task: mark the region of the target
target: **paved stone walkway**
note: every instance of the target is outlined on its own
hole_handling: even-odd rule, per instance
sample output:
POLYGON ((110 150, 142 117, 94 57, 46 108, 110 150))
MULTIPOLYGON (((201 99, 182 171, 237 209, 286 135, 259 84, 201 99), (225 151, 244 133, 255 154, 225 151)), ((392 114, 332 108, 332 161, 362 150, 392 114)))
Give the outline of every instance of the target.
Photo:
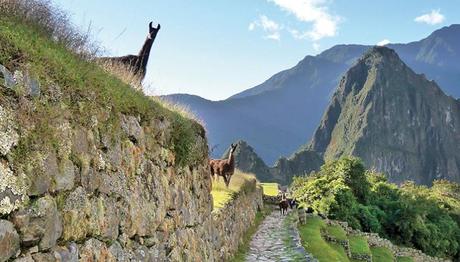
POLYGON ((297 214, 291 210, 287 216, 282 216, 278 210, 274 210, 271 214, 266 217, 253 237, 250 244, 250 249, 246 257, 246 261, 250 262, 279 261, 318 261, 311 256, 311 255, 306 252, 301 244, 299 234, 295 222, 297 219, 297 214))

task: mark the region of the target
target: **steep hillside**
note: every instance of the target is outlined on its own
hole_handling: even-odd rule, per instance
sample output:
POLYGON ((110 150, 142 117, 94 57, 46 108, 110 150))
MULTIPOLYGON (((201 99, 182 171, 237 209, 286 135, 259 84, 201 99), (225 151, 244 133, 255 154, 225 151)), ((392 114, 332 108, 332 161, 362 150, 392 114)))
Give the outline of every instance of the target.
POLYGON ((387 174, 391 182, 401 182, 408 179, 423 184, 430 184, 433 180, 442 178, 458 182, 460 181, 460 146, 458 142, 460 137, 460 102, 444 94, 435 82, 426 79, 424 75, 418 75, 402 62, 394 50, 384 47, 375 47, 366 53, 344 76, 314 136, 309 149, 319 152, 327 160, 343 156, 353 155, 362 158, 366 165, 387 174))
MULTIPOLYGON (((271 165, 282 155, 290 155, 303 144, 310 139, 339 82, 341 75, 371 46, 355 45, 338 45, 316 56, 307 56, 295 66, 276 74, 262 84, 235 95, 226 100, 214 102, 195 97, 191 100, 189 95, 173 95, 166 98, 189 107, 206 125, 211 146, 219 145, 213 153, 214 158, 220 156, 231 142, 239 139, 243 139, 253 146, 265 162, 271 165)), ((446 93, 455 97, 460 97, 460 89, 457 85, 460 81, 460 69, 457 62, 460 58, 460 25, 453 25, 436 31, 423 40, 406 44, 400 44, 388 45, 400 55, 401 59, 418 73, 423 73, 430 79, 436 80, 446 93)))

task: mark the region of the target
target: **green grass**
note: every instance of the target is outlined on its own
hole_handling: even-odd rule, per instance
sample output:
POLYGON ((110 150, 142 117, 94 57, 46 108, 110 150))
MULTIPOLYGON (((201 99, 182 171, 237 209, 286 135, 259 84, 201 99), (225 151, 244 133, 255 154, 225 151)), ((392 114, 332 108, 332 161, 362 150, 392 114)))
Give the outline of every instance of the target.
POLYGON ((371 252, 366 238, 361 236, 349 236, 348 239, 349 239, 350 249, 351 253, 356 254, 371 254, 371 252))
POLYGON ((324 228, 325 234, 326 232, 329 236, 333 237, 338 240, 346 240, 347 238, 346 232, 344 230, 341 226, 337 225, 328 225, 324 228))
MULTIPOLYGON (((89 126, 91 117, 109 115, 109 119, 99 120, 108 126, 112 123, 117 122, 119 113, 140 116, 141 122, 156 119, 167 119, 171 125, 171 138, 169 146, 175 152, 175 163, 180 166, 185 166, 199 161, 207 150, 203 148, 197 148, 197 134, 204 134, 203 128, 197 123, 188 119, 184 113, 167 109, 161 102, 146 96, 140 91, 131 87, 116 77, 106 72, 96 64, 85 60, 70 51, 64 44, 53 41, 48 33, 38 26, 27 23, 20 18, 8 16, 7 14, 0 14, 0 62, 12 71, 26 68, 29 73, 40 81, 43 95, 47 93, 49 87, 56 83, 63 92, 58 104, 53 104, 43 98, 37 99, 34 113, 33 126, 38 127, 28 131, 28 135, 33 138, 40 137, 39 141, 30 138, 36 144, 32 146, 45 148, 52 146, 54 135, 51 128, 52 120, 63 115, 63 108, 66 115, 72 116, 72 123, 78 125, 89 126)), ((31 145, 20 145, 22 155, 27 154, 31 145)))
POLYGON ((370 247, 371 250, 373 262, 384 262, 393 261, 395 260, 393 255, 391 251, 389 249, 382 247, 370 247))
POLYGON ((397 257, 396 260, 398 262, 413 262, 414 260, 410 257, 397 257))
POLYGON ((261 185, 263 189, 263 194, 269 196, 277 196, 279 192, 278 187, 279 187, 278 183, 261 183, 261 185))
POLYGON ((238 249, 234 255, 230 260, 232 262, 241 262, 245 261, 245 259, 250 247, 250 242, 252 238, 252 236, 256 233, 258 228, 265 218, 272 210, 269 208, 264 208, 264 209, 258 212, 257 213, 253 223, 250 227, 245 233, 243 237, 243 242, 239 245, 238 249))
POLYGON ((342 246, 335 244, 330 244, 325 241, 321 236, 320 230, 326 226, 324 222, 318 217, 307 217, 307 220, 305 224, 299 226, 299 232, 302 240, 302 244, 306 250, 310 253, 321 262, 338 261, 350 261, 345 252, 342 246))
POLYGON ((223 178, 219 177, 217 181, 215 180, 212 181, 212 187, 211 194, 213 197, 214 210, 218 210, 223 207, 229 202, 235 198, 238 194, 251 191, 255 189, 256 185, 256 179, 254 175, 244 173, 238 170, 236 170, 230 181, 229 187, 227 188, 224 183, 223 178))

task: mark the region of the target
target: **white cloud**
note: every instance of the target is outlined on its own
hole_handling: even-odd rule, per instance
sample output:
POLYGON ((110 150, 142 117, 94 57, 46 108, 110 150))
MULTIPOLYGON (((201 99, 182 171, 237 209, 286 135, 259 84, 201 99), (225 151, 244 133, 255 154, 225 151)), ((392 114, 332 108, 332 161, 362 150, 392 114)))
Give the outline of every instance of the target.
POLYGON ((386 39, 385 39, 381 41, 376 44, 378 46, 384 46, 390 43, 390 40, 386 39))
POLYGON ((338 30, 338 24, 342 19, 338 16, 333 15, 329 12, 327 4, 331 1, 323 0, 269 0, 267 1, 272 2, 289 13, 294 14, 297 19, 302 22, 313 23, 312 29, 301 33, 298 32, 294 34, 290 33, 296 38, 302 39, 307 37, 314 41, 317 41, 325 37, 331 37, 336 35, 338 30))
POLYGON ((279 40, 281 39, 281 35, 280 31, 284 28, 276 22, 270 19, 266 16, 264 15, 260 15, 258 19, 250 23, 247 30, 251 31, 255 30, 257 28, 261 28, 266 34, 263 38, 280 41, 279 40))
POLYGON ((445 18, 445 16, 441 14, 439 9, 437 10, 432 10, 431 13, 424 14, 415 18, 414 21, 420 23, 425 23, 430 25, 434 25, 439 24, 444 22, 445 18))
POLYGON ((266 36, 265 37, 266 39, 270 39, 278 41, 280 41, 281 36, 279 32, 275 32, 266 36))
POLYGON ((320 44, 316 43, 313 43, 313 49, 318 52, 320 49, 320 44))

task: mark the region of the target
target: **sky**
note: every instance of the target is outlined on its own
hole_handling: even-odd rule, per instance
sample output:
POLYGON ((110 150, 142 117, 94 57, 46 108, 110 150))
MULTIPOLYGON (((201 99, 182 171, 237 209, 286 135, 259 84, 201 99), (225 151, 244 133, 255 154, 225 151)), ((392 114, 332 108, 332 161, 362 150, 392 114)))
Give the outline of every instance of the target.
POLYGON ((460 0, 390 0, 380 1, 358 0, 193 0, 131 0, 52 0, 56 5, 68 12, 73 23, 86 33, 89 27, 93 39, 101 45, 106 55, 119 56, 138 53, 147 35, 149 22, 160 23, 161 27, 152 50, 143 89, 148 95, 162 95, 176 93, 185 93, 197 95, 212 100, 220 100, 264 82, 275 73, 292 67, 307 55, 315 55, 337 44, 366 44, 371 45, 391 43, 405 43, 422 39, 435 30, 447 25, 460 23, 460 0))

